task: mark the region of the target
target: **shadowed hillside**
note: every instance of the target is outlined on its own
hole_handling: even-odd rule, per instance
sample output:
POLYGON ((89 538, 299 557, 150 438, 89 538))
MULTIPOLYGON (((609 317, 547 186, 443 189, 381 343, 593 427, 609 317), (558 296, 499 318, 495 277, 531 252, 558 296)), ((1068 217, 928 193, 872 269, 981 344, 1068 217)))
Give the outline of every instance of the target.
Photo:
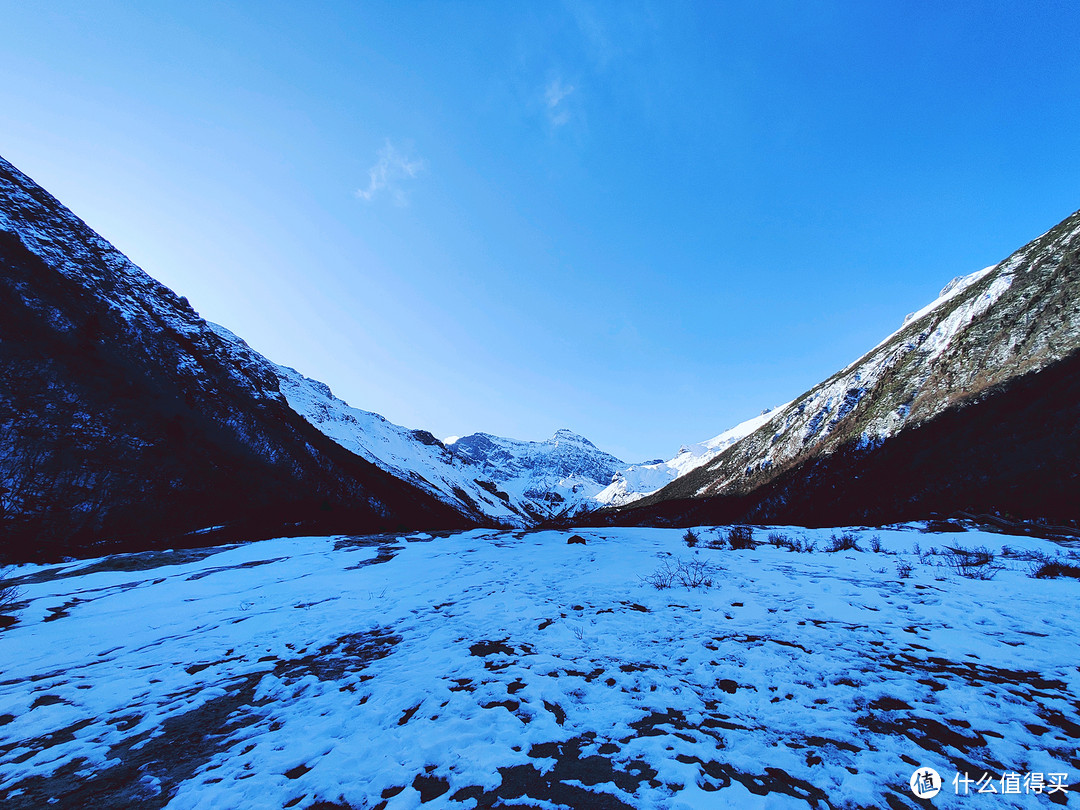
POLYGON ((763 426, 732 445, 714 459, 619 512, 602 512, 596 520, 625 524, 667 522, 690 524, 717 521, 779 521, 806 524, 877 523, 923 517, 932 512, 976 511, 1058 521, 1080 520, 1080 266, 1080 211, 991 268, 953 281, 938 299, 866 355, 783 408, 763 426))
POLYGON ((181 535, 207 526, 225 527, 199 541, 313 531, 345 531, 469 525, 464 517, 427 494, 387 474, 326 438, 289 408, 274 377, 229 348, 183 300, 145 274, 28 178, 0 159, 0 555, 18 560, 188 543, 181 535))

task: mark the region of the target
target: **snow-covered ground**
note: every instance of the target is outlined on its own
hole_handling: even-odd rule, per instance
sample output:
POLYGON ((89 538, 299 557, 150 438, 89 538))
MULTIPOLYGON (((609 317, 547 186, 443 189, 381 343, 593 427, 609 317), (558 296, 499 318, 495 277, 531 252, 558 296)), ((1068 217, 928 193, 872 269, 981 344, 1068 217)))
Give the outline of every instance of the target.
POLYGON ((150 553, 15 570, 23 596, 15 624, 0 632, 0 807, 324 808, 525 806, 546 808, 919 807, 907 784, 917 766, 934 767, 945 780, 936 807, 1036 807, 1074 796, 1033 792, 1032 773, 1048 784, 1080 782, 1080 634, 1075 619, 1080 581, 1030 579, 1029 553, 1065 554, 1049 541, 974 532, 933 534, 907 527, 854 532, 863 551, 825 552, 832 530, 756 529, 759 542, 771 531, 817 548, 802 554, 765 544, 752 551, 708 547, 727 532, 704 527, 697 547, 688 548, 679 529, 579 530, 587 544, 567 544, 569 532, 470 532, 453 535, 283 539, 207 550, 150 553), (1001 568, 989 582, 961 577, 945 564, 948 546, 992 549, 1001 568), (681 561, 711 567, 712 587, 655 589, 644 579, 681 561), (952 780, 955 773, 999 779, 996 796, 956 795, 952 780))

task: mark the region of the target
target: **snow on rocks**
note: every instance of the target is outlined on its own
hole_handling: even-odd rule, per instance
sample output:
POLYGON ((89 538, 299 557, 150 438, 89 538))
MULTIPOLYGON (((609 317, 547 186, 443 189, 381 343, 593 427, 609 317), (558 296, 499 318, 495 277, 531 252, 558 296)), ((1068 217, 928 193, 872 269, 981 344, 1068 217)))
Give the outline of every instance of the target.
POLYGON ((709 462, 738 441, 765 425, 791 403, 787 403, 778 407, 764 410, 761 414, 745 421, 708 440, 681 447, 676 456, 667 461, 634 465, 616 472, 610 485, 594 496, 596 501, 607 506, 621 506, 631 503, 657 491, 675 479, 709 462))
MULTIPOLYGON (((907 783, 916 766, 934 766, 947 782, 934 805, 959 808, 972 798, 953 794, 952 774, 1067 773, 1069 784, 1080 781, 1076 604, 1080 581, 1030 579, 1027 561, 1063 550, 1049 541, 981 533, 927 534, 914 525, 846 532, 860 548, 827 553, 836 530, 757 529, 757 549, 731 550, 724 529, 698 528, 698 545, 688 548, 679 529, 578 530, 588 545, 566 544, 569 532, 476 530, 452 535, 297 538, 204 550, 150 553, 15 570, 22 597, 16 623, 0 634, 0 802, 6 807, 144 806, 177 808, 354 807, 469 807, 503 805, 618 808, 916 806, 907 783), (643 578, 672 561, 701 562, 712 570, 712 588, 655 590, 643 578), (993 581, 961 577, 948 565, 948 548, 980 546, 996 552, 993 581), (783 544, 817 550, 793 554, 783 544)), ((1031 807, 1033 795, 997 795, 994 807, 1031 807)))
POLYGON ((427 431, 409 429, 395 424, 378 414, 357 409, 335 396, 327 384, 311 379, 292 368, 275 364, 251 351, 241 339, 216 323, 209 326, 235 353, 261 365, 278 380, 280 389, 292 409, 330 439, 399 478, 416 485, 477 521, 504 526, 531 526, 544 519, 569 516, 599 506, 594 497, 625 463, 593 446, 586 438, 567 430, 560 430, 544 442, 514 440, 481 433, 440 441, 427 431))

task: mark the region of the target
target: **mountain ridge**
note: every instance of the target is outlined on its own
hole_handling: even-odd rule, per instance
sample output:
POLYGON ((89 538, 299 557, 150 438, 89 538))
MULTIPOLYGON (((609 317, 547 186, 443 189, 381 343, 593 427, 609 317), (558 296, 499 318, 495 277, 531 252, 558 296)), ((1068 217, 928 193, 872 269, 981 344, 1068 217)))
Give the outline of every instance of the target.
MULTIPOLYGON (((939 296, 878 345, 786 406, 773 420, 736 442, 711 462, 630 505, 618 521, 677 519, 675 501, 696 514, 710 511, 699 502, 717 498, 714 511, 731 519, 769 520, 794 513, 791 503, 804 503, 797 488, 818 491, 813 479, 825 477, 835 489, 844 487, 843 474, 858 475, 858 461, 907 431, 928 425, 947 413, 1004 395, 1023 378, 1067 363, 1080 349, 1080 212, 1076 212, 996 265, 950 282, 939 296), (831 474, 829 458, 838 453, 831 474)), ((862 509, 853 519, 887 520, 905 510, 898 505, 891 510, 862 509)), ((1067 426, 1068 403, 1063 403, 1054 423, 1073 441, 1067 426)), ((1032 459, 1023 463, 1036 480, 1044 480, 1032 459)), ((1075 466, 1059 460, 1058 471, 1071 478, 1075 466)), ((1043 394, 1051 404, 1060 400, 1050 389, 1043 394)), ((844 512, 833 511, 828 519, 843 522, 844 512)), ((883 488, 892 486, 887 476, 877 474, 883 488)), ((921 443, 908 435, 903 441, 917 447, 921 443)), ((994 508, 985 498, 978 508, 994 508)), ((1041 386, 1029 380, 1020 387, 1041 386)), ((1025 434, 1029 446, 1037 437, 1025 434)), ((983 433, 980 442, 993 441, 983 433)), ((960 480, 966 473, 953 470, 960 480)))
POLYGON ((1076 519, 1066 504, 1078 493, 1080 394, 1071 383, 1080 354, 1080 211, 995 265, 954 279, 875 347, 790 403, 768 410, 703 442, 683 446, 673 459, 627 464, 566 427, 539 443, 481 433, 444 440, 348 405, 328 385, 262 356, 229 330, 202 320, 186 300, 149 276, 27 176, 0 160, 0 405, 0 555, 22 557, 282 533, 477 526, 527 527, 560 522, 673 523, 708 519, 840 523, 919 517, 918 510, 984 509, 1076 519), (1022 493, 1024 477, 1044 488, 1046 497, 1022 493), (998 447, 994 427, 1015 447, 998 447))
POLYGON ((227 537, 261 537, 310 529, 367 531, 402 526, 469 526, 472 522, 422 491, 392 477, 319 434, 289 408, 274 376, 249 354, 239 353, 210 329, 185 300, 145 273, 26 175, 0 157, 0 435, 0 557, 27 559, 221 540, 227 537), (189 533, 215 526, 214 530, 196 537, 189 533))
MULTIPOLYGON (((260 357, 277 379, 290 406, 314 427, 339 444, 398 477, 407 480, 481 524, 525 527, 592 507, 589 498, 609 482, 616 468, 626 463, 598 449, 590 440, 568 429, 558 429, 549 440, 534 442, 476 433, 445 443, 426 430, 401 427, 380 415, 357 408, 335 396, 328 385, 260 357)), ((224 338, 244 342, 223 327, 212 325, 224 338)))

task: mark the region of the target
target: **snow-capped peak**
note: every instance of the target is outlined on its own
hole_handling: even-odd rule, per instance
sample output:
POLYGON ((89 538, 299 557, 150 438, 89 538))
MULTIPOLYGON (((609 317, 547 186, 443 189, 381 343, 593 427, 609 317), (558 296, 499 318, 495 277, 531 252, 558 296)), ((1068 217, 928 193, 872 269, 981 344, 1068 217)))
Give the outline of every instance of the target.
POLYGON ((952 279, 941 291, 936 299, 920 309, 907 315, 904 319, 903 326, 907 326, 911 322, 924 316, 937 308, 947 301, 953 298, 983 278, 997 266, 995 264, 978 271, 952 279))
POLYGON ((545 442, 528 442, 481 433, 438 439, 428 432, 400 427, 378 414, 357 409, 335 396, 328 386, 289 367, 276 365, 262 357, 227 329, 211 323, 211 329, 247 364, 262 366, 278 379, 279 386, 290 407, 326 436, 384 470, 427 491, 475 519, 505 525, 527 526, 548 518, 597 506, 593 498, 626 463, 596 448, 590 440, 568 429, 561 429, 545 442))
POLYGON ((557 442, 566 442, 586 446, 584 447, 595 448, 593 443, 583 436, 568 429, 559 429, 552 435, 552 441, 557 442))
POLYGON ((634 465, 618 471, 609 485, 596 495, 596 501, 606 506, 621 506, 632 502, 660 489, 679 477, 708 462, 736 442, 769 422, 774 416, 785 408, 787 404, 774 408, 768 409, 710 439, 690 445, 682 445, 677 453, 671 460, 634 465))

